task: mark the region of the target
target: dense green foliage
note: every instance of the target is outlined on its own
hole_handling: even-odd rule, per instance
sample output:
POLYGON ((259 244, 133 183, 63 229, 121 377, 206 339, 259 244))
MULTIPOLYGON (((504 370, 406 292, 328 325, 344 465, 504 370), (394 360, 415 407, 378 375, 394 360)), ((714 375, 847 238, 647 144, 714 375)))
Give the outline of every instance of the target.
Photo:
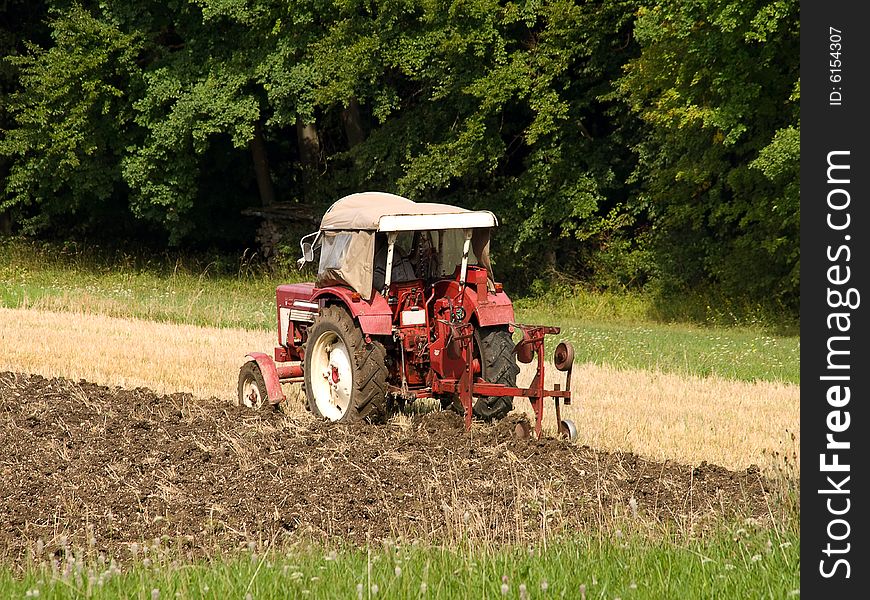
POLYGON ((494 247, 499 275, 522 287, 558 276, 612 290, 647 287, 667 295, 707 291, 796 313, 798 282, 798 2, 778 0, 467 0, 448 2, 425 0, 184 0, 135 2, 48 0, 44 3, 0 2, 0 173, 0 213, 15 230, 59 237, 147 238, 156 243, 251 245, 257 221, 239 218, 242 209, 282 203, 314 216, 341 195, 369 188, 496 211, 502 221, 494 247))

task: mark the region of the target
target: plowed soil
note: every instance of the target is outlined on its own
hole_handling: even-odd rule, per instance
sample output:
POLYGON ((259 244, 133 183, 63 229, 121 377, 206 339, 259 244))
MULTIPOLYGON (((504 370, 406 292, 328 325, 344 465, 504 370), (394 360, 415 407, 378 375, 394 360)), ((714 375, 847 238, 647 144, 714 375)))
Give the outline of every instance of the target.
POLYGON ((268 410, 256 412, 183 393, 161 396, 143 387, 131 390, 22 374, 0 372, 0 558, 22 561, 35 546, 50 549, 77 545, 123 558, 137 545, 159 542, 177 547, 193 557, 250 544, 277 544, 311 539, 360 545, 385 539, 449 542, 465 539, 489 544, 529 543, 575 531, 673 528, 694 534, 722 518, 766 520, 770 510, 769 486, 754 467, 738 473, 704 463, 699 466, 652 462, 632 454, 608 453, 560 440, 517 440, 513 435, 516 416, 495 425, 476 424, 468 434, 457 414, 434 412, 381 425, 333 425, 268 410))

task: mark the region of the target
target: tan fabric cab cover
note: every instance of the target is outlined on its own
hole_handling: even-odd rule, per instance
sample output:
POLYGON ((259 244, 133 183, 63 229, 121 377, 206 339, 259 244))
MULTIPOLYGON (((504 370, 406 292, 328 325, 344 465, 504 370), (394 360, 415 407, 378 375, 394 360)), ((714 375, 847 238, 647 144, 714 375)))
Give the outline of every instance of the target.
MULTIPOLYGON (((347 284, 367 300, 371 299, 372 290, 374 247, 374 232, 378 229, 380 218, 386 215, 422 215, 467 213, 472 211, 455 206, 433 203, 417 203, 397 195, 381 192, 365 192, 347 196, 335 202, 324 214, 321 224, 323 234, 319 272, 316 283, 318 287, 347 284)), ((480 264, 492 272, 489 257, 489 230, 475 230, 472 241, 473 251, 477 256, 480 264)))
POLYGON ((373 265, 375 233, 371 231, 324 231, 321 243, 321 254, 316 285, 322 287, 333 285, 348 285, 368 301, 371 297, 373 274, 373 265))
POLYGON ((433 203, 417 203, 397 195, 381 192, 366 192, 349 195, 334 203, 323 216, 321 224, 321 230, 377 230, 380 218, 385 215, 416 215, 453 214, 471 212, 466 209, 449 205, 433 203))

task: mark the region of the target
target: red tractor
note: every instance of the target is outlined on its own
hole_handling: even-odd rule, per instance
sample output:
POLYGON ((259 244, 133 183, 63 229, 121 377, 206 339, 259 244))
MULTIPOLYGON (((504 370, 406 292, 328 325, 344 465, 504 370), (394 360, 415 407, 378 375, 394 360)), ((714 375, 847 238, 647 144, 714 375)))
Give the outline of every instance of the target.
POLYGON ((489 256, 490 231, 498 222, 490 211, 472 211, 444 204, 418 203, 387 193, 371 192, 350 195, 334 203, 324 214, 319 231, 303 237, 300 266, 313 261, 319 249, 319 268, 315 283, 282 285, 277 288, 278 345, 272 355, 249 353, 239 375, 239 402, 254 409, 284 401, 281 383, 302 383, 313 415, 338 422, 384 419, 393 407, 418 398, 437 398, 443 408, 452 407, 463 412, 467 429, 473 417, 489 421, 503 418, 512 410, 514 396, 529 397, 536 415, 535 434, 540 437, 545 398, 553 397, 561 434, 573 439, 577 434, 573 423, 560 417, 560 401, 569 404, 573 348, 563 341, 555 350, 554 365, 567 373, 565 387, 544 388, 544 335, 559 333, 559 327, 516 325, 511 301, 493 277, 489 256), (529 388, 517 388, 518 362, 529 363, 537 357, 537 369, 529 388), (512 338, 517 329, 522 335, 516 344, 512 338))

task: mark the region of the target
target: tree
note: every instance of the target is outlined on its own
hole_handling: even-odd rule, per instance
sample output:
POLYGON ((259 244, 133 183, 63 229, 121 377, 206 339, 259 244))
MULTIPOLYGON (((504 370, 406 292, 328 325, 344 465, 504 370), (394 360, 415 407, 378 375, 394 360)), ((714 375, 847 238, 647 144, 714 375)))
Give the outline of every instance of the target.
POLYGON ((799 163, 798 77, 799 41, 798 2, 783 0, 705 0, 659 2, 640 11, 635 32, 642 49, 640 56, 629 62, 619 85, 621 94, 649 127, 636 147, 640 161, 636 177, 643 185, 642 201, 648 202, 655 227, 659 263, 666 283, 678 289, 715 285, 731 296, 753 299, 772 298, 794 309, 798 301, 799 239, 798 167, 799 163))
POLYGON ((55 217, 81 212, 79 219, 85 221, 117 199, 122 183, 117 161, 125 145, 124 135, 130 124, 130 109, 125 92, 133 85, 130 74, 139 43, 139 39, 95 18, 77 4, 68 11, 52 13, 51 32, 52 48, 44 49, 31 42, 26 43, 29 53, 9 57, 7 62, 17 71, 20 87, 9 96, 8 112, 16 126, 4 127, 5 135, 0 144, 0 153, 12 162, 1 197, 0 208, 32 209, 31 228, 45 224, 55 217))

